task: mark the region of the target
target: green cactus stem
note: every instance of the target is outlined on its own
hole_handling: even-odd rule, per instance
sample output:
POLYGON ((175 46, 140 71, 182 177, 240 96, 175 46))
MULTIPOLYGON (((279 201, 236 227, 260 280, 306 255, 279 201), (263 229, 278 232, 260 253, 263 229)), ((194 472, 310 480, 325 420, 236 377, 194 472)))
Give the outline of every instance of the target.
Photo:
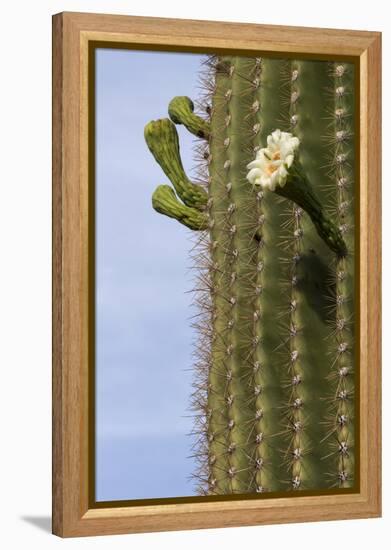
POLYGON ((311 219, 319 235, 329 247, 334 252, 341 258, 347 256, 347 248, 341 232, 326 214, 310 183, 297 162, 291 168, 286 184, 282 187, 277 187, 275 191, 277 194, 293 201, 305 211, 311 219))
POLYGON ((207 215, 194 208, 191 208, 181 203, 177 198, 173 189, 167 185, 160 185, 155 190, 152 197, 152 204, 154 209, 158 212, 162 214, 175 219, 192 230, 201 230, 207 228, 208 219, 207 215))
POLYGON ((194 105, 191 99, 185 96, 177 96, 169 103, 168 112, 171 119, 175 124, 183 124, 187 129, 190 132, 196 136, 208 140, 210 135, 210 126, 208 122, 200 117, 194 114, 194 105))

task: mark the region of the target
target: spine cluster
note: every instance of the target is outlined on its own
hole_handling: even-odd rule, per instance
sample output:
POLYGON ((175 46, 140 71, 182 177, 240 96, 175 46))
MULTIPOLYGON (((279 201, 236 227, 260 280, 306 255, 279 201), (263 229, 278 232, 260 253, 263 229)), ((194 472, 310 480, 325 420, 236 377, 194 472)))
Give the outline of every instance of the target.
POLYGON ((333 176, 336 188, 336 203, 335 214, 340 229, 348 245, 349 252, 347 256, 336 261, 336 271, 335 326, 333 332, 333 346, 331 379, 334 386, 332 401, 330 423, 331 432, 329 442, 331 452, 336 458, 336 472, 332 476, 333 484, 342 487, 351 487, 354 480, 354 405, 353 401, 354 383, 354 256, 354 204, 353 200, 354 180, 354 138, 352 129, 354 113, 354 82, 347 64, 335 63, 332 69, 332 77, 334 97, 334 118, 333 122, 334 142, 333 176))
MULTIPOLYGON (((305 458, 303 432, 305 413, 305 407, 303 395, 303 386, 306 382, 303 367, 303 358, 299 351, 299 339, 305 327, 300 315, 302 304, 302 296, 298 289, 299 277, 299 265, 303 252, 304 229, 302 221, 303 211, 300 207, 291 204, 288 208, 286 226, 289 232, 285 240, 289 250, 287 281, 289 292, 288 319, 287 327, 288 369, 287 385, 289 393, 286 427, 289 439, 285 457, 290 477, 290 485, 293 490, 301 489, 303 481, 302 471, 305 458)), ((293 61, 289 68, 288 94, 289 100, 289 122, 293 134, 298 125, 300 113, 299 102, 300 94, 298 84, 300 78, 299 65, 293 61)))

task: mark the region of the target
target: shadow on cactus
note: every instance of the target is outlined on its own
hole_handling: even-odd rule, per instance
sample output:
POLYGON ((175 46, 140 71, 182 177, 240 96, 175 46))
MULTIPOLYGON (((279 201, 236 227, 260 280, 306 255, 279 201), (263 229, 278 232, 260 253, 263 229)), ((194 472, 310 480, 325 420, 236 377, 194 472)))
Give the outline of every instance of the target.
POLYGON ((199 320, 195 325, 199 333, 199 355, 195 367, 195 388, 193 400, 199 469, 194 473, 200 494, 256 493, 353 487, 355 480, 354 357, 354 66, 329 62, 240 57, 211 57, 207 63, 205 110, 196 115, 192 99, 181 96, 173 98, 168 107, 169 117, 146 124, 145 142, 171 184, 159 185, 152 196, 152 208, 199 233, 199 320), (196 137, 204 171, 204 184, 191 182, 182 165, 176 125, 182 125, 196 137))

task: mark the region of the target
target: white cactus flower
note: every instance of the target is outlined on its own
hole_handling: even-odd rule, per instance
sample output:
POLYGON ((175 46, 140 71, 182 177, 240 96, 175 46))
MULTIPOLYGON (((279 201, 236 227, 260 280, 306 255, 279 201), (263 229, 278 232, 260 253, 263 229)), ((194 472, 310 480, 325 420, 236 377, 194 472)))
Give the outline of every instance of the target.
POLYGON ((246 165, 249 170, 247 178, 251 184, 274 191, 277 186, 283 187, 287 181, 288 171, 293 162, 296 150, 300 143, 299 139, 290 133, 276 129, 272 134, 267 137, 267 147, 261 149, 257 151, 255 160, 246 165))

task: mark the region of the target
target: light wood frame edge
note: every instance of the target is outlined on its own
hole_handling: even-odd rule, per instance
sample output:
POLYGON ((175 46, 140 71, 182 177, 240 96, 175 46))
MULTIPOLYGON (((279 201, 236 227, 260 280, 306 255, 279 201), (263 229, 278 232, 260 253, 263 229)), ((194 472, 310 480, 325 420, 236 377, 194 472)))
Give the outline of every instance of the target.
POLYGON ((53 533, 62 537, 251 525, 372 517, 381 515, 381 422, 380 418, 381 382, 381 311, 380 306, 381 248, 381 96, 381 33, 301 28, 256 25, 72 13, 63 13, 53 16, 53 533), (88 258, 87 254, 88 218, 88 143, 87 81, 88 41, 92 39, 168 45, 216 47, 254 50, 352 55, 360 57, 360 181, 360 303, 361 309, 360 332, 361 337, 360 430, 361 449, 360 466, 361 488, 359 494, 161 505, 136 507, 89 509, 87 492, 88 470, 87 420, 88 412, 88 258))

